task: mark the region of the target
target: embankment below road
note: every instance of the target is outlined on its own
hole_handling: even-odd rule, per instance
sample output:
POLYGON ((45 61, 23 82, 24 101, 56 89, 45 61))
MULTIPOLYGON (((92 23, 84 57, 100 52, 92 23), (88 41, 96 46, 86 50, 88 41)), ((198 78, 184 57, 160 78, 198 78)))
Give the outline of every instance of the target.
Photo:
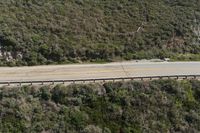
POLYGON ((156 80, 152 81, 143 81, 115 82, 117 83, 110 82, 103 84, 85 84, 80 85, 76 84, 67 86, 62 85, 50 86, 28 86, 8 88, 0 88, 0 132, 56 132, 60 133, 64 132, 77 133, 111 133, 122 132, 126 133, 133 132, 180 132, 184 133, 200 131, 200 81, 194 80, 184 80, 180 81, 172 80, 156 80))

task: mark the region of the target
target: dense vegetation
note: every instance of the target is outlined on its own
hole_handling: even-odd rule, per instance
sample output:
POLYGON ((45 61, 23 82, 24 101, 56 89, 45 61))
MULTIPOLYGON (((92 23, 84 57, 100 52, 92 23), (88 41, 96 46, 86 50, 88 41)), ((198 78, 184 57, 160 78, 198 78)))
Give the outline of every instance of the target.
POLYGON ((0 65, 30 65, 56 63, 64 63, 84 61, 110 61, 122 59, 160 58, 169 57, 177 59, 196 60, 200 59, 200 48, 199 44, 200 33, 199 29, 200 15, 200 0, 0 0, 0 37, 1 53, 0 55, 1 61, 0 65))
POLYGON ((49 133, 111 133, 134 133, 147 132, 152 133, 161 132, 165 133, 169 132, 194 133, 200 132, 200 81, 192 80, 177 81, 173 80, 154 80, 156 81, 142 82, 131 81, 127 82, 122 82, 99 84, 75 85, 63 86, 65 85, 34 87, 29 86, 10 88, 4 87, 0 89, 0 132, 5 133, 11 132, 12 133, 29 132, 34 133, 38 132, 49 133))

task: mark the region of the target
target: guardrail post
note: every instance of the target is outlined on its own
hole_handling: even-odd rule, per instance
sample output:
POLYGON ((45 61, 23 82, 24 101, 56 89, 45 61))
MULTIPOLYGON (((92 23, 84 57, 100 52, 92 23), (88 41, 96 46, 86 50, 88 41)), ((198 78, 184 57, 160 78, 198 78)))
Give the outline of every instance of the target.
POLYGON ((63 79, 62 83, 65 84, 65 81, 63 79))
POLYGON ((6 83, 9 85, 7 86, 10 86, 10 82, 6 83))
POLYGON ((54 83, 56 82, 52 81, 52 85, 56 84, 54 83))
POLYGON ((194 75, 194 79, 197 79, 196 75, 195 77, 194 75))

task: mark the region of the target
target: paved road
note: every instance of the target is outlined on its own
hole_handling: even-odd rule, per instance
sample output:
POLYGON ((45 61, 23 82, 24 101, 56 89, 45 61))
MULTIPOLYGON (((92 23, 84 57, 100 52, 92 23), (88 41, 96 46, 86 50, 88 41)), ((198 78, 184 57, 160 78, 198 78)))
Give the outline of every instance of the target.
POLYGON ((176 75, 199 74, 200 74, 200 62, 159 62, 155 63, 151 62, 142 62, 138 63, 134 62, 125 62, 121 63, 117 63, 99 64, 95 64, 73 65, 62 65, 46 66, 24 67, 12 67, 14 68, 2 67, 0 69, 0 82, 3 81, 25 81, 46 80, 50 80, 71 79, 78 79, 101 78, 112 78, 116 77, 139 76, 157 76, 176 75))

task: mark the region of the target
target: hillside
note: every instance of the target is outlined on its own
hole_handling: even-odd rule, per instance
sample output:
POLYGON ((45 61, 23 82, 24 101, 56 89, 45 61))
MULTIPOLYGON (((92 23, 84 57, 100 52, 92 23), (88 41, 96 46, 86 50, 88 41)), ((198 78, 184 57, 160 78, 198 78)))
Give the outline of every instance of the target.
POLYGON ((168 132, 173 133, 177 132, 184 133, 195 133, 200 132, 200 81, 192 80, 190 81, 186 80, 182 81, 170 80, 156 80, 158 81, 142 82, 138 82, 134 81, 126 82, 106 83, 102 85, 98 84, 76 85, 62 86, 64 85, 38 87, 30 86, 7 88, 8 87, 0 88, 0 133, 22 133, 26 132, 37 133, 119 133, 141 133, 146 132, 151 133, 168 132))
POLYGON ((36 65, 41 64, 64 63, 96 61, 111 61, 125 59, 159 58, 170 57, 176 60, 200 60, 200 41, 199 25, 200 19, 200 0, 136 0, 132 1, 128 0, 45 0, 2 0, 0 3, 0 58, 0 65, 36 65))

